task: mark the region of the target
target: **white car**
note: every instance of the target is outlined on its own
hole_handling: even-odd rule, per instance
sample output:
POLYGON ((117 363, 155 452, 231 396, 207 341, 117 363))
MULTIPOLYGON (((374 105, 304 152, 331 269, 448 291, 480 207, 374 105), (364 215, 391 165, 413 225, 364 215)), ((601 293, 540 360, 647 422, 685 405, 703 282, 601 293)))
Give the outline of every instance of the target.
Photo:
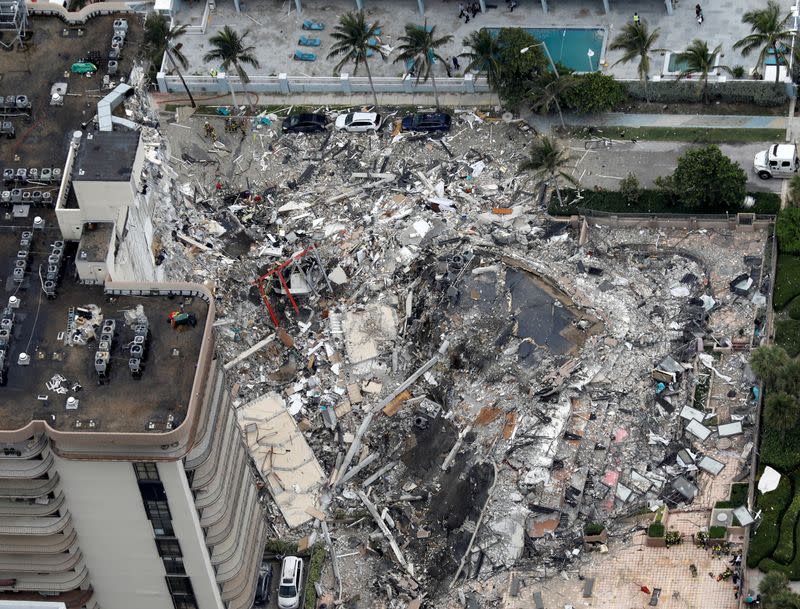
POLYGON ((338 130, 344 130, 350 132, 375 132, 381 127, 381 116, 377 113, 354 112, 337 116, 334 127, 338 130))
POLYGON ((303 575, 303 561, 299 557, 291 556, 286 556, 282 561, 279 584, 277 604, 280 609, 298 609, 300 604, 301 592, 301 586, 303 575))

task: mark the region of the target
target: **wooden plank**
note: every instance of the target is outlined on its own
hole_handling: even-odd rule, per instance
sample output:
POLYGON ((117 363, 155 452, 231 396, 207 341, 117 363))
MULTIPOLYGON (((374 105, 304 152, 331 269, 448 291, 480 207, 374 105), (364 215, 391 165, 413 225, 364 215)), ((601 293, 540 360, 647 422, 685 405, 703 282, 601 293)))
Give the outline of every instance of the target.
POLYGON ((383 413, 387 416, 392 416, 398 412, 404 403, 412 397, 412 393, 406 389, 399 394, 386 405, 383 409, 383 413))

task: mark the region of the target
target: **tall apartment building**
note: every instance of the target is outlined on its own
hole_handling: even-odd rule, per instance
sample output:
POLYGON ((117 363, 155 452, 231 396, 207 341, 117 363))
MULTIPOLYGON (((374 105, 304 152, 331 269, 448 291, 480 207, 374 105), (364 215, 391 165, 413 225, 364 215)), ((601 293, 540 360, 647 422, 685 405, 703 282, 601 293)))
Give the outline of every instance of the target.
POLYGON ((56 210, 31 207, 28 214, 7 212, 0 235, 0 272, 5 271, 5 293, 0 299, 0 600, 38 600, 64 603, 68 608, 137 609, 240 609, 252 606, 258 569, 263 553, 266 523, 248 456, 213 349, 214 300, 208 289, 200 285, 118 280, 136 272, 118 272, 120 256, 127 269, 136 269, 135 248, 119 248, 146 222, 147 208, 134 189, 141 155, 138 133, 110 131, 76 137, 61 188, 85 181, 70 193, 61 193, 56 210))

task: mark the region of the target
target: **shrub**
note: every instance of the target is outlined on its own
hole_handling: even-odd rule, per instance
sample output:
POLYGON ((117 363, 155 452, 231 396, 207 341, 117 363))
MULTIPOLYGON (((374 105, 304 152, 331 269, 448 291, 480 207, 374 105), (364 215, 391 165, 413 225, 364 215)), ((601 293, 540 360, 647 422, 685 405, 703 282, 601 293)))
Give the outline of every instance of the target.
POLYGON ((326 555, 326 550, 322 544, 315 544, 312 549, 308 567, 308 572, 305 588, 305 596, 304 609, 314 609, 316 606, 316 594, 315 585, 320 579, 326 555))
POLYGON ((754 205, 750 209, 742 210, 745 211, 760 214, 776 215, 779 212, 781 204, 780 195, 773 192, 749 192, 748 195, 754 199, 754 205))
POLYGON ((597 72, 592 72, 574 76, 575 84, 561 95, 561 99, 564 106, 574 110, 579 113, 596 113, 607 112, 617 107, 627 99, 624 87, 611 76, 597 72))
POLYGON ((745 77, 746 73, 746 69, 741 65, 735 65, 731 70, 732 76, 736 79, 741 79, 745 77))
POLYGON ((726 537, 727 531, 727 527, 723 526, 713 526, 709 528, 709 539, 722 539, 726 537))
POLYGON ((647 534, 649 537, 658 538, 664 537, 665 533, 665 527, 663 523, 659 522, 654 522, 649 525, 647 530, 647 534))
POLYGON ((796 254, 800 254, 800 208, 790 208, 781 211, 777 218, 775 226, 775 232, 778 239, 779 249, 781 253, 796 254))
POLYGON ((800 512, 800 495, 795 495, 780 522, 779 539, 772 556, 777 562, 788 563, 792 560, 795 550, 795 532, 797 519, 800 512))
POLYGON ((495 88, 499 97, 511 109, 517 108, 526 97, 536 76, 549 71, 548 63, 539 41, 534 37, 520 28, 501 28, 497 40, 500 50, 498 59, 499 71, 495 88), (520 53, 523 48, 529 49, 524 53, 520 53))
POLYGON ((268 539, 265 545, 265 551, 272 554, 283 555, 292 554, 297 552, 298 546, 296 542, 294 542, 278 539, 268 539))
POLYGON ((589 536, 600 535, 605 528, 604 524, 592 522, 588 523, 584 526, 584 535, 589 536))
POLYGON ((780 320, 775 322, 775 342, 786 350, 789 356, 796 357, 800 354, 800 320, 794 319, 780 320))
POLYGON ((666 533, 665 540, 667 546, 677 545, 681 543, 682 537, 679 531, 672 530, 666 533))
POLYGON ((638 202, 641 196, 642 192, 639 181, 635 174, 630 171, 627 176, 620 182, 620 187, 619 192, 626 201, 634 204, 638 202))
POLYGON ((758 566, 761 561, 772 554, 778 542, 779 525, 781 517, 790 501, 792 488, 788 478, 783 475, 776 490, 763 494, 758 494, 757 509, 762 511, 763 519, 756 531, 751 541, 747 561, 749 567, 754 568, 758 566))
POLYGON ((669 181, 669 188, 684 206, 705 213, 724 211, 735 211, 741 208, 746 192, 747 175, 740 165, 722 153, 718 146, 711 145, 692 149, 678 159, 676 170, 669 181))
POLYGON ((793 176, 789 182, 789 196, 791 203, 795 206, 800 206, 800 175, 795 175, 797 176, 793 176))
MULTIPOLYGON (((708 89, 710 99, 733 103, 744 103, 767 107, 776 107, 781 106, 788 102, 788 95, 784 83, 778 83, 744 80, 745 81, 709 82, 708 89)), ((662 103, 695 103, 697 99, 697 83, 690 81, 673 81, 649 82, 647 88, 648 94, 651 102, 662 103)), ((639 100, 645 100, 643 84, 639 80, 622 82, 629 96, 639 100)))
POLYGON ((787 309, 788 314, 791 319, 796 320, 800 320, 800 298, 795 297, 790 303, 787 309))

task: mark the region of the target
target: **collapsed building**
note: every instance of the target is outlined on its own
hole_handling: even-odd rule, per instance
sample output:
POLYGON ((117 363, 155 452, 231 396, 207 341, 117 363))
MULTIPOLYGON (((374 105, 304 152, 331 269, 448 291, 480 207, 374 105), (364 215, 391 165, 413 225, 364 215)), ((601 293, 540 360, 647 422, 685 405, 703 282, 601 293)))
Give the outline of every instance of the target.
MULTIPOLYGON (((146 137, 153 152, 149 187, 162 201, 156 208, 156 259, 165 276, 213 285, 218 311, 219 356, 226 364, 243 437, 268 496, 274 537, 327 546, 330 560, 318 590, 355 606, 409 607, 459 605, 481 595, 479 582, 519 568, 543 578, 585 567, 584 524, 599 522, 620 542, 643 528, 630 518, 665 506, 674 510, 706 507, 723 482, 747 478, 756 408, 746 353, 758 341, 769 284, 765 231, 748 217, 700 227, 549 218, 544 211, 544 188, 517 171, 532 133, 525 123, 498 120, 474 111, 457 111, 457 127, 444 138, 386 132, 366 137, 332 132, 317 136, 279 134, 276 115, 262 115, 247 126, 239 119, 199 117, 183 107, 146 137)), ((753 520, 745 504, 739 512, 747 522, 753 520)))

